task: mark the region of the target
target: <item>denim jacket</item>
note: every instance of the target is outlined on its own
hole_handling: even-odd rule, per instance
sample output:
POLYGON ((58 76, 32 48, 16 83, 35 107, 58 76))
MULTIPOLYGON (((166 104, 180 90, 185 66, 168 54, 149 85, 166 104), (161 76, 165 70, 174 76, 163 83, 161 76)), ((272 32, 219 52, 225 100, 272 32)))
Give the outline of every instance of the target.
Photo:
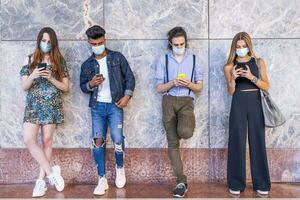
MULTIPOLYGON (((113 102, 116 102, 126 95, 132 96, 135 86, 135 78, 133 73, 125 57, 119 52, 114 51, 107 49, 107 64, 110 83, 110 87, 112 99, 113 102)), ((89 107, 94 107, 97 101, 98 87, 90 88, 89 82, 94 76, 94 75, 99 73, 99 65, 95 57, 95 54, 93 54, 81 65, 80 82, 80 87, 83 93, 90 93, 89 107)))

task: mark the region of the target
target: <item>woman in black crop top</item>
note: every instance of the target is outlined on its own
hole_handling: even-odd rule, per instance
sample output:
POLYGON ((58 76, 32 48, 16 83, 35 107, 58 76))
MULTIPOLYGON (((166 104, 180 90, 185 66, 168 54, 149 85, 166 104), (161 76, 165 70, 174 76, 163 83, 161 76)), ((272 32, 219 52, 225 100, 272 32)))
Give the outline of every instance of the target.
POLYGON ((269 90, 269 84, 266 72, 266 67, 264 61, 255 57, 250 36, 245 32, 240 32, 234 36, 232 43, 229 56, 226 64, 224 67, 224 73, 227 84, 228 93, 233 96, 232 99, 229 121, 229 134, 228 151, 227 174, 227 181, 230 194, 238 195, 246 188, 246 140, 248 132, 250 159, 252 180, 253 184, 253 188, 259 195, 267 195, 271 187, 266 151, 265 136, 265 128, 260 93, 260 89, 269 90), (259 62, 259 66, 255 63, 259 62))

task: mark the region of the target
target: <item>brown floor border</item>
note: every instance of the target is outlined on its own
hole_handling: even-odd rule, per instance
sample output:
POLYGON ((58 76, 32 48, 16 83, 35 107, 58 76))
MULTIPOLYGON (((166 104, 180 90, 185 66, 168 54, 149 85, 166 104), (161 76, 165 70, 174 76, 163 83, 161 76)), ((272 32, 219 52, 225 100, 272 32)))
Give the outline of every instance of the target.
MULTIPOLYGON (((149 183, 175 181, 172 172, 166 149, 141 149, 131 148, 126 150, 126 158, 125 162, 126 174, 128 183, 149 183)), ((184 170, 189 182, 226 182, 227 149, 216 149, 186 148, 181 151, 184 162, 184 170)), ((75 183, 94 184, 97 180, 96 169, 92 158, 90 149, 84 148, 77 148, 75 149, 54 149, 53 154, 53 163, 61 165, 62 170, 62 174, 67 183, 75 183)), ((38 174, 38 165, 32 158, 27 149, 0 149, 0 184, 8 184, 29 183, 34 182, 38 174)), ((300 168, 300 149, 268 149, 268 157, 270 173, 272 182, 299 182, 300 168)), ((111 183, 114 179, 115 174, 114 169, 114 158, 113 149, 108 149, 107 156, 107 177, 111 183)), ((249 166, 249 156, 247 156, 247 181, 251 181, 249 166)))

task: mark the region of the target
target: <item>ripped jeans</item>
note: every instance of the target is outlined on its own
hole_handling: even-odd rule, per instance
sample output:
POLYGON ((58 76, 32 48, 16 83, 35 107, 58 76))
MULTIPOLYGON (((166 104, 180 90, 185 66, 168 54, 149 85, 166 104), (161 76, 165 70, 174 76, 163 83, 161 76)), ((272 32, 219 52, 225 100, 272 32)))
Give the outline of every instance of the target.
POLYGON ((92 120, 92 152, 96 163, 98 174, 101 177, 105 176, 106 139, 107 132, 107 128, 109 127, 111 138, 113 142, 114 146, 115 158, 116 166, 119 168, 123 167, 124 161, 124 152, 125 148, 123 132, 123 109, 118 108, 114 103, 106 103, 98 102, 95 107, 91 108, 92 120))

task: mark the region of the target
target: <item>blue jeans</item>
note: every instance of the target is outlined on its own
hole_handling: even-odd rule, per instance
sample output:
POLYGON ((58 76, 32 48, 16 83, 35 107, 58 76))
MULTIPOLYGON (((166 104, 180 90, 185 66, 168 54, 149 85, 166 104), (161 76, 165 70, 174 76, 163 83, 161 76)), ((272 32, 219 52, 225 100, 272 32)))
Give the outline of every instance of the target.
POLYGON ((97 167, 98 175, 102 177, 105 176, 105 168, 106 142, 107 128, 109 127, 112 140, 114 145, 115 159, 117 167, 123 167, 124 161, 124 152, 125 148, 123 132, 123 109, 118 108, 114 103, 105 103, 97 102, 96 106, 91 108, 92 119, 93 145, 92 151, 97 167), (99 146, 96 145, 97 139, 102 139, 103 143, 99 146))

